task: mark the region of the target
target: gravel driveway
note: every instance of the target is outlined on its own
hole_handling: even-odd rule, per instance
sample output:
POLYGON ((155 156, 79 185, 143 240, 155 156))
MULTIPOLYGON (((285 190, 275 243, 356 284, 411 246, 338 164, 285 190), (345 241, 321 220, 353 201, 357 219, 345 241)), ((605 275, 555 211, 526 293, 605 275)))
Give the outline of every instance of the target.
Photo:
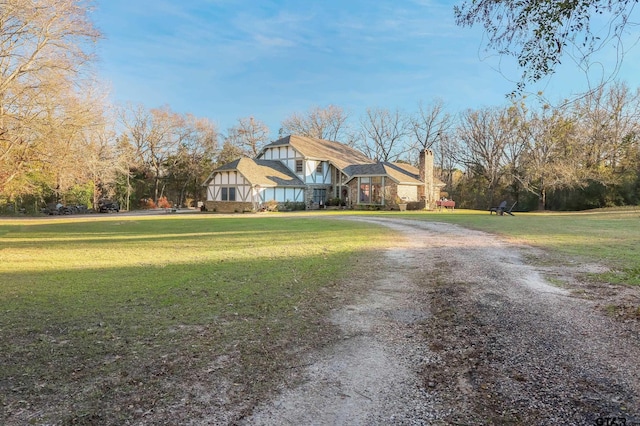
POLYGON ((398 243, 372 260, 371 267, 375 274, 366 294, 356 303, 333 313, 332 321, 339 326, 343 337, 338 344, 310 356, 304 372, 305 382, 297 388, 284 390, 255 411, 242 425, 324 425, 451 424, 601 425, 640 424, 640 349, 638 321, 609 316, 602 307, 625 300, 639 301, 636 289, 583 283, 579 278, 586 270, 598 270, 598 265, 581 265, 555 259, 545 263, 545 254, 526 247, 518 247, 491 235, 446 224, 394 219, 351 218, 387 225, 398 232, 398 243), (552 276, 555 287, 544 279, 552 276))

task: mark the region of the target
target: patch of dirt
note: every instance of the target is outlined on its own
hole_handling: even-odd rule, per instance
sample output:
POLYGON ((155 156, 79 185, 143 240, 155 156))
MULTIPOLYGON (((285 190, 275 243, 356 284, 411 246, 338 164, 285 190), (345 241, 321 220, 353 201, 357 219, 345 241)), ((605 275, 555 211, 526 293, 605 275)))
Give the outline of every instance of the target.
POLYGON ((415 419, 434 420, 435 408, 421 377, 416 374, 416 367, 423 364, 429 351, 422 334, 422 324, 430 317, 426 295, 412 278, 416 271, 423 271, 418 254, 411 254, 405 241, 372 259, 366 283, 347 283, 348 287, 360 288, 364 284, 368 289, 357 302, 343 307, 333 313, 330 321, 339 328, 341 341, 316 353, 310 353, 303 383, 299 387, 285 390, 276 398, 257 408, 252 416, 244 420, 241 424, 258 425, 342 424, 347 425, 370 424, 407 424, 415 419))
MULTIPOLYGON (((370 262, 374 277, 358 302, 335 311, 331 320, 342 336, 336 344, 309 355, 301 385, 284 390, 255 409, 252 415, 240 423, 249 425, 332 424, 366 425, 385 424, 597 424, 615 420, 620 424, 640 423, 640 373, 636 364, 640 356, 639 321, 618 321, 601 307, 638 297, 637 289, 584 281, 585 265, 568 266, 555 261, 539 262, 543 253, 530 248, 513 245, 488 234, 447 224, 382 218, 357 219, 390 226, 405 238, 370 262), (533 267, 530 256, 538 257, 533 267)), ((599 265, 589 265, 589 271, 599 271, 599 265)))

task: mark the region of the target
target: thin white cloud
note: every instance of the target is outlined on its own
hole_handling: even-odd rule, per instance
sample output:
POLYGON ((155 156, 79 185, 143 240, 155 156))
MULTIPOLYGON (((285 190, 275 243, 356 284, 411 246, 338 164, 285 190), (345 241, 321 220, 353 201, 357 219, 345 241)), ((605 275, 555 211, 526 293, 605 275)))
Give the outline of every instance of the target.
MULTIPOLYGON (((102 66, 105 76, 113 82, 114 92, 118 98, 155 106, 166 104, 177 110, 210 117, 224 128, 239 117, 253 115, 266 122, 276 131, 278 122, 301 106, 302 111, 312 105, 336 104, 349 109, 356 115, 371 105, 412 109, 420 99, 428 100, 437 95, 457 108, 504 101, 504 94, 514 89, 514 84, 491 67, 506 70, 510 59, 491 56, 482 50, 482 28, 460 28, 455 25, 451 0, 413 0, 401 2, 394 0, 268 0, 99 0, 98 24, 106 33, 106 39, 100 48, 104 58, 102 66)), ((637 61, 629 54, 624 62, 637 61)))
POLYGON ((296 45, 292 40, 279 37, 269 37, 261 34, 257 34, 253 37, 259 45, 269 48, 292 47, 296 45))

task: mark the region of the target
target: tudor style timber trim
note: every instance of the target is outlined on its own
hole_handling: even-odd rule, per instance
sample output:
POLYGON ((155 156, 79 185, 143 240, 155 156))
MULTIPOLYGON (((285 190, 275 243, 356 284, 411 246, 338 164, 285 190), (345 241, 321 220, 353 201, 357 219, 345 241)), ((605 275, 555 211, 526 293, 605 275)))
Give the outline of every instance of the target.
POLYGON ((428 150, 421 151, 419 167, 404 163, 379 162, 369 159, 362 153, 342 143, 300 136, 288 136, 271 143, 263 148, 255 159, 241 158, 226 164, 213 171, 206 183, 208 201, 218 203, 215 211, 243 211, 248 208, 258 209, 265 202, 304 202, 308 208, 316 208, 335 196, 352 206, 364 204, 393 208, 393 200, 399 198, 432 208, 444 184, 434 177, 433 153, 428 150), (224 209, 220 203, 228 203, 224 209))
POLYGON ((224 201, 253 202, 255 197, 252 191, 252 185, 247 180, 247 179, 236 171, 225 171, 215 175, 212 181, 213 185, 208 187, 208 199, 215 201, 224 201), (234 191, 234 195, 233 199, 223 199, 222 195, 224 189, 228 189, 233 187, 234 191))

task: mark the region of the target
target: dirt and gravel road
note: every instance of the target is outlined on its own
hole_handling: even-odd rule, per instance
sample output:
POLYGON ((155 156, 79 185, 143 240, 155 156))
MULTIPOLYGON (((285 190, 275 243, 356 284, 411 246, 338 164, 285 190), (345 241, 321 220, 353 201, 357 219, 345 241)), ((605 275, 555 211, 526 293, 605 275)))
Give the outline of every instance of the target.
POLYGON ((450 425, 509 424, 538 425, 640 425, 640 338, 637 318, 609 314, 604 307, 638 305, 638 290, 583 281, 583 273, 600 271, 599 265, 585 265, 553 257, 531 248, 518 246, 491 235, 446 224, 393 219, 353 218, 382 224, 398 231, 397 245, 371 259, 372 278, 365 293, 357 302, 334 312, 332 318, 342 335, 338 343, 308 357, 301 386, 283 390, 241 422, 248 425, 388 425, 450 425))

